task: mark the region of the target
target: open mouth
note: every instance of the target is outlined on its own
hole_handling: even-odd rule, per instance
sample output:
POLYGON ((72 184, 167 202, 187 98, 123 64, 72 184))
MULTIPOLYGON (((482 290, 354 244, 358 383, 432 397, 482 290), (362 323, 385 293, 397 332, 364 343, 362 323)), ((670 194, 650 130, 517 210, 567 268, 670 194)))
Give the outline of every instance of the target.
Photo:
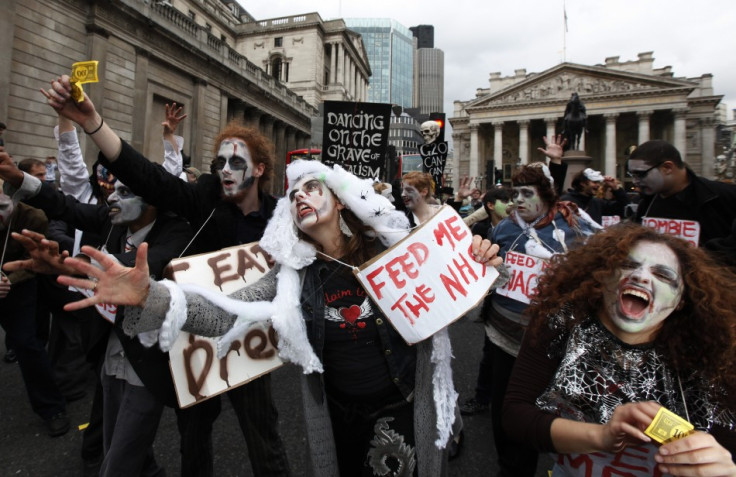
POLYGON ((228 188, 232 187, 235 183, 236 182, 230 179, 224 179, 222 182, 223 185, 228 188))
POLYGON ((626 317, 630 319, 640 319, 648 309, 650 304, 652 301, 651 295, 646 291, 638 288, 631 288, 627 287, 622 290, 619 296, 619 305, 621 310, 626 317))
POLYGON ((298 203, 297 206, 297 212, 298 216, 300 219, 311 213, 314 213, 314 209, 310 206, 305 203, 298 203))
POLYGON ((121 210, 119 207, 115 206, 111 206, 109 209, 108 215, 111 216, 118 214, 121 210))

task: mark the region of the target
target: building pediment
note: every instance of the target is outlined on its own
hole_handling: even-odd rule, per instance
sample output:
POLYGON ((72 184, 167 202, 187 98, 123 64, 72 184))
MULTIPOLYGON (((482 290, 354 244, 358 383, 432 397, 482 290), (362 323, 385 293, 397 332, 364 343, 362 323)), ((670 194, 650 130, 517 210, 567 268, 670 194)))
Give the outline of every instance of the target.
POLYGON ((623 96, 635 94, 659 94, 680 91, 686 96, 696 85, 684 80, 613 70, 604 67, 588 66, 564 63, 538 74, 530 75, 525 79, 499 91, 482 96, 467 103, 465 109, 484 109, 523 104, 568 101, 572 93, 576 92, 584 99, 588 101, 600 98, 623 96))

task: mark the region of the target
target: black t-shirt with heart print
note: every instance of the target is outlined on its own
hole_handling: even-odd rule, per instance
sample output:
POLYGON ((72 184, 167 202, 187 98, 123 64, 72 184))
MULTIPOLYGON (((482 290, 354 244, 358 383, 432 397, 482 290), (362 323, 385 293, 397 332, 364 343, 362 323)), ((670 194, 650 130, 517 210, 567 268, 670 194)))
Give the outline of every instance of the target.
POLYGON ((336 394, 349 399, 381 395, 395 392, 395 386, 391 383, 389 370, 383 355, 382 348, 375 322, 375 316, 370 299, 349 268, 336 262, 329 262, 329 268, 322 274, 325 305, 325 339, 324 352, 325 382, 328 393, 336 394))

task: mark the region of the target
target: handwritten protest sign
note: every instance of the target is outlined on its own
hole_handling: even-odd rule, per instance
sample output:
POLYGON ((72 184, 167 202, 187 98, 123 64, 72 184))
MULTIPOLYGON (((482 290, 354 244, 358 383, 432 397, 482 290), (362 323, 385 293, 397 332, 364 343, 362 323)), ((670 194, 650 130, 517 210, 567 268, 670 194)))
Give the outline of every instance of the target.
POLYGON ((386 251, 360 267, 355 273, 360 282, 405 341, 410 344, 422 341, 461 317, 484 297, 498 274, 495 269, 475 261, 472 256, 472 234, 455 210, 445 205, 431 218, 410 235, 386 251))
POLYGON ((530 303, 532 297, 536 290, 539 277, 549 265, 546 260, 521 253, 508 251, 504 259, 504 263, 508 269, 510 274, 510 279, 504 286, 496 289, 497 294, 525 303, 530 303))
POLYGON ((384 159, 388 142, 391 108, 391 104, 327 101, 323 104, 325 112, 322 149, 322 162, 330 166, 338 164, 348 171, 360 177, 367 178, 384 178, 385 161, 384 159))
MULTIPOLYGON (((269 324, 264 322, 252 325, 241 339, 233 342, 225 358, 216 359, 216 340, 181 332, 169 353, 171 370, 180 407, 184 408, 248 382, 283 365, 278 356, 276 345, 278 339, 269 324)), ((175 282, 196 284, 211 290, 229 294, 255 282, 267 272, 270 267, 257 243, 252 243, 213 252, 176 259, 171 262, 166 272, 175 282)))
POLYGON ((675 236, 683 239, 692 244, 693 246, 698 247, 701 228, 699 222, 692 220, 685 220, 665 218, 642 217, 642 225, 662 233, 675 236))
POLYGON ((605 228, 612 226, 621 222, 621 218, 617 215, 612 215, 614 216, 602 216, 602 223, 601 225, 605 228))
POLYGON ((430 174, 438 187, 443 186, 443 177, 448 151, 448 146, 446 141, 436 142, 419 145, 419 149, 423 164, 423 171, 430 174))

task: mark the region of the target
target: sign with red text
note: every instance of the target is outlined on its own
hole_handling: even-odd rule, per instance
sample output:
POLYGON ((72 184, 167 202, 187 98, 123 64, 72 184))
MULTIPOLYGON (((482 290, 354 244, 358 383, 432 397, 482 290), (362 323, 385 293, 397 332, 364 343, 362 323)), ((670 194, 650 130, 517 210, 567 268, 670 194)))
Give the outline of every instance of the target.
POLYGON ((508 282, 502 287, 496 289, 497 294, 525 303, 530 303, 532 295, 535 293, 539 277, 548 266, 548 262, 546 260, 517 252, 509 251, 504 258, 504 264, 509 271, 510 277, 508 282))
MULTIPOLYGON (((98 313, 105 319, 111 323, 115 323, 117 309, 117 305, 111 304, 102 304, 95 304, 95 308, 98 313)), ((94 290, 92 290, 70 286, 69 289, 80 293, 86 297, 92 297, 94 294, 94 290)))
MULTIPOLYGON (((232 388, 246 383, 279 367, 283 364, 278 355, 276 334, 268 321, 252 325, 242 338, 233 342, 226 356, 221 359, 217 358, 217 340, 181 332, 169 353, 171 371, 180 407, 185 408, 206 399, 227 391, 232 388)), ((194 284, 228 295, 257 281, 271 268, 257 242, 208 253, 172 260, 165 273, 176 282, 194 284)))
POLYGON ((617 215, 612 215, 614 216, 602 216, 602 224, 603 228, 606 228, 617 224, 621 222, 621 217, 617 215))
POLYGON ((472 234, 456 211, 448 206, 443 206, 432 218, 420 226, 410 235, 386 251, 360 267, 355 273, 364 288, 406 342, 412 344, 422 341, 461 317, 484 297, 498 275, 496 270, 474 260, 472 256, 472 234))
POLYGON ((698 247, 701 228, 699 222, 692 220, 686 220, 666 218, 646 217, 642 217, 642 225, 655 230, 661 233, 675 236, 683 239, 692 244, 693 246, 698 247))
POLYGON ((659 469, 654 457, 657 453, 657 447, 651 443, 643 445, 628 447, 618 453, 611 453, 595 452, 587 454, 561 454, 557 456, 557 465, 561 467, 565 475, 572 475, 584 477, 616 476, 639 477, 661 477, 670 474, 663 474, 659 469))

